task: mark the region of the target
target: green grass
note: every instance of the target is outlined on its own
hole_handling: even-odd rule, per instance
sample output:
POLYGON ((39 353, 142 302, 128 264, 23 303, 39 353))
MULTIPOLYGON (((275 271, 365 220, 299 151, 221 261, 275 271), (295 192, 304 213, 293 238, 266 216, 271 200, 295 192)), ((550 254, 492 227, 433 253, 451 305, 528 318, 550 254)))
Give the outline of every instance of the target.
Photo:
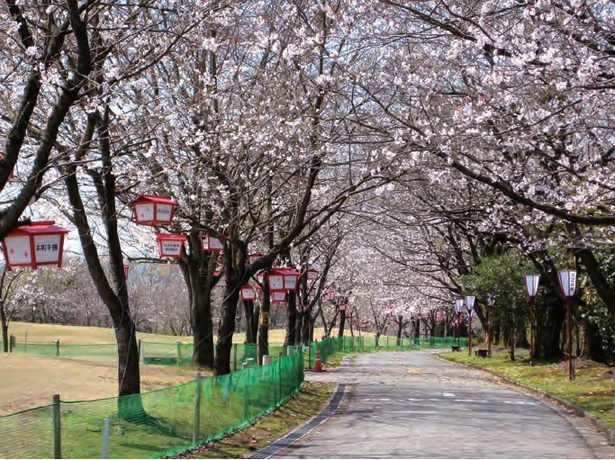
POLYGON ((524 385, 543 390, 551 394, 581 407, 615 429, 615 371, 605 366, 591 361, 577 360, 575 371, 575 380, 569 382, 567 361, 557 362, 536 362, 534 366, 530 366, 527 350, 522 350, 520 355, 516 350, 516 361, 510 361, 507 350, 494 351, 491 358, 468 357, 467 351, 457 352, 452 352, 441 354, 443 358, 462 363, 467 363, 496 372, 501 375, 524 385))
POLYGON ((320 412, 329 400, 335 388, 335 384, 324 382, 309 382, 305 381, 299 393, 288 400, 285 404, 260 419, 252 425, 225 437, 200 447, 177 455, 176 458, 200 458, 204 459, 225 458, 242 458, 254 451, 263 448, 272 441, 292 431, 305 423, 320 412))

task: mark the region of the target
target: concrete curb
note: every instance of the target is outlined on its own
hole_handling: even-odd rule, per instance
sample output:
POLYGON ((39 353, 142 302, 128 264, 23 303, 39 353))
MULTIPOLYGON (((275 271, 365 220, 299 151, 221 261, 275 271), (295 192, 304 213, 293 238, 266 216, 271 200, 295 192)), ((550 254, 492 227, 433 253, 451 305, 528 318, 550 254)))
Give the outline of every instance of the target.
MULTIPOLYGON (((342 402, 347 395, 346 388, 347 384, 338 384, 336 388, 324 409, 304 424, 282 437, 275 440, 265 447, 255 452, 247 458, 254 459, 266 459, 271 457, 283 450, 291 446, 296 442, 308 434, 315 428, 336 414, 342 402)), ((350 363, 350 359, 346 355, 343 359, 340 367, 348 367, 350 363)))
POLYGON ((605 434, 609 445, 615 445, 615 429, 598 419, 598 418, 581 407, 559 397, 549 393, 547 391, 529 386, 507 377, 495 371, 478 366, 471 363, 467 363, 451 360, 437 355, 437 358, 451 363, 461 365, 482 371, 500 379, 509 384, 523 389, 529 392, 554 402, 575 413, 576 416, 585 418, 599 430, 605 434))

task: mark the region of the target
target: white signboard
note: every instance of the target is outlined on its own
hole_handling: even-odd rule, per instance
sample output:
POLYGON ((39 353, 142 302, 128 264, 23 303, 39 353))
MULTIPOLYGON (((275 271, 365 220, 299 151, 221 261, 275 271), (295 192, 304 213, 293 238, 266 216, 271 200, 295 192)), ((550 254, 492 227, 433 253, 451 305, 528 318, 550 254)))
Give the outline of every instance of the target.
POLYGON ((254 289, 248 286, 241 288, 241 295, 243 300, 255 300, 257 296, 256 297, 256 293, 254 289))
POLYGON ((31 264, 32 258, 30 248, 30 238, 27 236, 7 236, 4 241, 9 265, 18 265, 31 264))
POLYGON ((293 275, 284 275, 284 288, 288 290, 296 290, 297 286, 297 276, 293 275))
POLYGON ((270 290, 273 291, 275 290, 282 291, 284 290, 284 280, 282 275, 268 275, 268 279, 270 290))
POLYGON ((137 221, 140 222, 150 221, 154 220, 154 203, 147 203, 145 204, 139 204, 135 205, 135 209, 137 217, 137 221))
POLYGON ((60 263, 60 246, 63 235, 34 235, 35 261, 37 264, 54 263, 60 263))
POLYGON ((178 257, 181 255, 181 251, 183 246, 183 240, 160 240, 160 257, 178 257))
POLYGON ((286 299, 286 292, 282 291, 278 291, 280 292, 273 292, 271 296, 272 303, 273 302, 277 303, 284 302, 286 299))
POLYGON ((158 203, 156 207, 156 221, 165 222, 170 222, 171 220, 171 214, 173 207, 171 204, 164 204, 158 203))

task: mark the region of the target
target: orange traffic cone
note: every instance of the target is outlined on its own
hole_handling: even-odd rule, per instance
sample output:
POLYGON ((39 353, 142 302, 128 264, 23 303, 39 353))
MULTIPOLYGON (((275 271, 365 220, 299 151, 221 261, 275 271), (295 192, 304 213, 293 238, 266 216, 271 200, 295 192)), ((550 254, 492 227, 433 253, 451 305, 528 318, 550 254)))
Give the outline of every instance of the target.
POLYGON ((323 370, 322 366, 321 361, 320 347, 316 346, 315 362, 313 371, 322 372, 323 370))

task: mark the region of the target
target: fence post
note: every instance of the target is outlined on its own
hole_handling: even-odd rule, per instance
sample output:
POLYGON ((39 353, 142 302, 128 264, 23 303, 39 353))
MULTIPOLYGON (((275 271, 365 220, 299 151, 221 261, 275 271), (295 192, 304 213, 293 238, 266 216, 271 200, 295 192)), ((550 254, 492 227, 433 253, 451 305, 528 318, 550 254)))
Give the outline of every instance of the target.
POLYGON ((62 459, 61 450, 61 422, 60 399, 60 394, 54 394, 52 398, 53 428, 53 437, 54 455, 54 459, 62 459))
POLYGON ((14 335, 10 335, 9 342, 9 352, 12 353, 13 349, 14 348, 15 348, 16 343, 16 339, 14 335))
POLYGON ((308 369, 310 369, 312 368, 311 359, 311 344, 312 343, 308 342, 308 369))
POLYGON ((233 345, 233 350, 234 354, 233 358, 234 368, 234 372, 238 371, 237 370, 237 365, 238 345, 239 344, 235 343, 233 345))
POLYGON ((196 392, 194 413, 193 434, 193 445, 196 445, 198 443, 200 432, 200 416, 201 410, 200 410, 202 394, 202 377, 200 372, 197 372, 196 379, 196 392))
POLYGON ((108 446, 109 434, 110 422, 109 418, 104 418, 103 423, 102 438, 101 455, 101 459, 107 459, 108 457, 108 446))
POLYGON ((180 365, 181 357, 181 342, 178 341, 176 345, 177 359, 177 365, 180 365))
POLYGON ((56 355, 54 356, 58 357, 60 354, 60 341, 57 339, 54 340, 54 341, 56 349, 56 355))
POLYGON ((143 350, 142 341, 141 339, 138 339, 138 344, 139 360, 142 365, 144 362, 144 354, 143 350))

